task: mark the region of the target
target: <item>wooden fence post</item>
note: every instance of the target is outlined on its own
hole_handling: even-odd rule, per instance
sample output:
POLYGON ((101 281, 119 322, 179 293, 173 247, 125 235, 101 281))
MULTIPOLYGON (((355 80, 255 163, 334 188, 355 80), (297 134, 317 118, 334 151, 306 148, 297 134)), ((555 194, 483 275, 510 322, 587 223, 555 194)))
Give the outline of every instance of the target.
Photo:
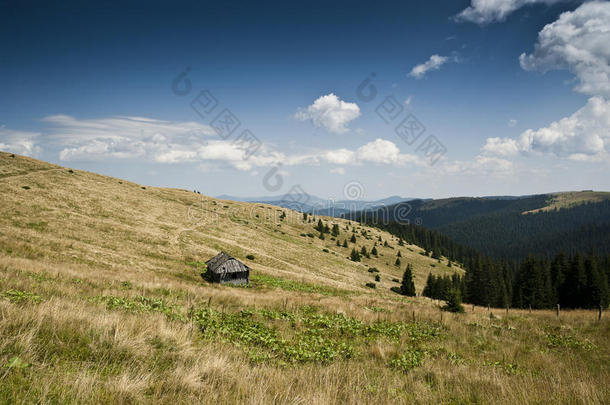
POLYGON ((475 308, 475 306, 476 305, 472 304, 472 312, 474 312, 475 308))
POLYGON ((529 306, 529 313, 531 314, 532 311, 531 304, 529 306))
POLYGON ((599 308, 598 317, 598 321, 601 321, 602 317, 602 313, 603 309, 602 310, 602 306, 600 303, 599 308))
POLYGON ((558 320, 560 317, 560 304, 557 304, 556 311, 556 316, 558 320))

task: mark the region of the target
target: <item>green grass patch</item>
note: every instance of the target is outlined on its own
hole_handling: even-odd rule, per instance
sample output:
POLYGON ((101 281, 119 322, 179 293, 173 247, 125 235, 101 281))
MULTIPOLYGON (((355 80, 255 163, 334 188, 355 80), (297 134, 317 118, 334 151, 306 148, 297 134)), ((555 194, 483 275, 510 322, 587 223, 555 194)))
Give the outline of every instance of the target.
POLYGON ((19 303, 27 302, 38 303, 42 301, 41 297, 30 292, 18 290, 11 289, 1 293, 0 292, 0 297, 7 299, 12 302, 19 303))
MULTIPOLYGON (((369 347, 372 341, 382 338, 392 340, 398 345, 407 341, 409 345, 417 345, 442 337, 442 330, 440 326, 424 322, 399 322, 379 321, 368 323, 341 314, 319 313, 313 307, 302 307, 295 311, 257 310, 249 309, 231 313, 220 312, 211 308, 197 309, 194 313, 194 321, 200 329, 204 339, 227 342, 243 348, 254 362, 273 360, 291 364, 312 362, 319 363, 330 363, 335 361, 362 357, 362 351, 369 347)), ((403 370, 406 366, 406 361, 395 366, 403 370)), ((421 357, 421 352, 415 351, 421 357)))
POLYGON ((401 356, 397 357, 390 361, 390 367, 401 371, 406 372, 419 366, 423 363, 423 359, 425 355, 424 351, 417 349, 407 349, 401 356))
POLYGON ((123 310, 136 313, 155 312, 165 314, 169 319, 185 321, 185 317, 182 313, 182 307, 177 305, 168 304, 165 300, 158 298, 153 298, 141 296, 137 296, 132 298, 128 297, 120 297, 109 295, 105 296, 95 297, 90 300, 94 302, 101 302, 106 304, 106 308, 110 310, 123 310))
POLYGON ((547 347, 555 348, 582 349, 588 351, 592 350, 596 347, 593 344, 586 340, 582 340, 578 339, 571 335, 564 334, 558 333, 545 333, 547 347))
POLYGON ((30 229, 32 229, 39 232, 42 232, 46 230, 48 223, 44 221, 40 221, 38 222, 30 222, 26 224, 26 227, 30 229))

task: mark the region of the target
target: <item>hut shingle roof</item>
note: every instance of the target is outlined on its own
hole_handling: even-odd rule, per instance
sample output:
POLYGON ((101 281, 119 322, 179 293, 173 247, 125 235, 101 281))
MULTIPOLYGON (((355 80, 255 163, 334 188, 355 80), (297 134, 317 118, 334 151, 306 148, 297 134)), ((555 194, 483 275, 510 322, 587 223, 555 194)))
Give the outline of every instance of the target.
POLYGON ((243 272, 250 269, 249 267, 225 252, 222 252, 207 261, 206 264, 209 270, 215 273, 228 273, 243 272))

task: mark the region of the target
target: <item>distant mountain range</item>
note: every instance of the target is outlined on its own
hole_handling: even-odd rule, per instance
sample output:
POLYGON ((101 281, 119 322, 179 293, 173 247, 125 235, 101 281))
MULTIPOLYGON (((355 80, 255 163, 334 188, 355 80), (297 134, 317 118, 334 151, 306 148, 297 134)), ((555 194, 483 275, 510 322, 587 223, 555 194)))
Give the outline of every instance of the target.
POLYGON ((563 251, 567 253, 584 252, 610 253, 610 192, 585 191, 563 192, 536 195, 512 196, 460 197, 441 199, 417 199, 395 196, 373 201, 351 200, 332 201, 313 196, 299 194, 271 197, 240 198, 224 195, 217 198, 239 201, 264 203, 318 215, 340 217, 356 220, 366 217, 370 225, 381 225, 390 223, 413 224, 437 231, 462 245, 471 247, 484 254, 500 259, 524 259, 528 254, 553 255, 563 251))
POLYGON ((366 210, 371 210, 394 205, 404 202, 415 200, 412 198, 408 198, 397 196, 391 196, 383 199, 375 200, 338 200, 324 199, 313 195, 303 194, 288 194, 280 196, 240 197, 225 195, 216 196, 219 199, 243 202, 260 203, 264 203, 281 207, 318 215, 340 217, 351 212, 356 212, 366 210))

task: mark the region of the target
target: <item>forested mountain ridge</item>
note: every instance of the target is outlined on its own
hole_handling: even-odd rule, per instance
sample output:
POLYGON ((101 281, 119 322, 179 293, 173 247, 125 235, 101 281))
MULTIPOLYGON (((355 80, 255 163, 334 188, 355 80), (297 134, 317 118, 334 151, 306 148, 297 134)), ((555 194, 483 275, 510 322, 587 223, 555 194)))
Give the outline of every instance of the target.
MULTIPOLYGON (((409 206, 408 222, 420 224, 429 229, 436 230, 459 244, 473 248, 479 252, 493 258, 511 260, 524 260, 528 254, 553 256, 561 252, 572 254, 578 252, 610 253, 610 193, 584 191, 578 192, 546 194, 508 199, 476 198, 457 198, 427 201, 417 200, 408 202, 409 206)), ((400 210, 404 211, 406 202, 373 212, 351 214, 355 220, 366 216, 369 222, 389 223, 394 222, 407 222, 401 217, 400 210)))

